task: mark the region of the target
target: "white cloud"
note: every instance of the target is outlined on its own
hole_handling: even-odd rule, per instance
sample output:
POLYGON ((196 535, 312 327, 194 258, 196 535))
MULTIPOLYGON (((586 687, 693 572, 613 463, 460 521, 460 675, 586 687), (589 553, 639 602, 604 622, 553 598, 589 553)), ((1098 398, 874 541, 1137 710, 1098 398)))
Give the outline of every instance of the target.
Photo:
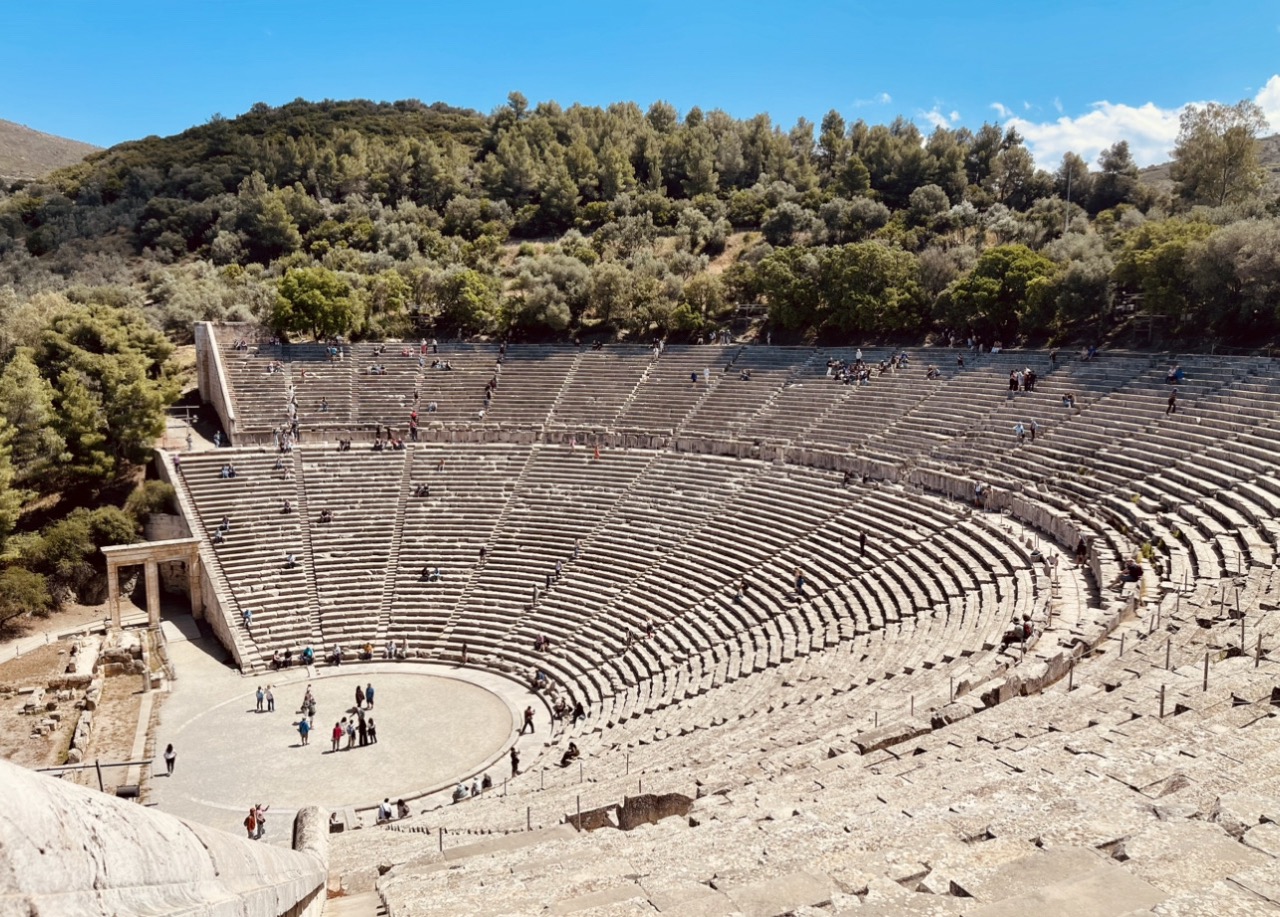
POLYGON ((934 128, 949 127, 960 119, 959 112, 954 110, 944 114, 940 105, 936 104, 930 111, 917 110, 917 120, 926 122, 934 128))
POLYGON ((1280 75, 1272 75, 1254 99, 1262 109, 1269 123, 1271 132, 1280 132, 1280 75))
MULTIPOLYGON (((991 105, 1007 127, 1014 127, 1022 136, 1040 168, 1053 169, 1058 166, 1064 153, 1073 151, 1092 164, 1100 152, 1120 140, 1127 140, 1134 159, 1140 167, 1165 162, 1171 158, 1179 129, 1179 119, 1183 108, 1162 108, 1150 102, 1139 106, 1101 101, 1093 104, 1090 111, 1077 117, 1063 115, 1051 121, 1034 121, 1027 118, 1014 116, 1011 110, 998 102, 991 105)), ((1280 131, 1280 75, 1272 75, 1254 98, 1266 116, 1273 132, 1280 131)), ((1053 104, 1060 114, 1063 110, 1060 100, 1055 99, 1053 104)))
POLYGON ((853 104, 855 108, 858 108, 875 105, 885 105, 892 102, 892 96, 887 92, 882 91, 871 98, 855 100, 853 104))
POLYGON ((1063 105, 1059 97, 1055 97, 1053 101, 1053 105, 1055 109, 1059 114, 1063 113, 1064 109, 1063 105))
POLYGON ((1128 141, 1135 161, 1141 166, 1167 161, 1175 143, 1179 127, 1179 110, 1163 109, 1150 102, 1138 107, 1102 101, 1094 104, 1091 111, 1078 117, 1063 116, 1049 122, 1035 122, 1019 117, 1006 118, 1005 126, 1015 128, 1023 137, 1038 166, 1051 169, 1056 167, 1065 153, 1071 150, 1092 163, 1102 150, 1123 139, 1128 141))

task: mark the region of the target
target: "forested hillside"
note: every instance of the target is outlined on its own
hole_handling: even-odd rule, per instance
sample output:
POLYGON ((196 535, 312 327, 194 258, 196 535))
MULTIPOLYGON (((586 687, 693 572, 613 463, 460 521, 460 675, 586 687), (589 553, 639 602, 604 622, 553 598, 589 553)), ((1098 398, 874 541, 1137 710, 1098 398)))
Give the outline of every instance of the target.
POLYGON ((403 335, 420 323, 441 333, 687 335, 718 322, 735 303, 762 303, 779 334, 868 337, 923 334, 944 329, 989 339, 1096 337, 1122 301, 1162 317, 1161 331, 1251 342, 1274 334, 1279 274, 1275 191, 1259 161, 1257 136, 1267 128, 1253 103, 1190 108, 1166 189, 1144 185, 1123 141, 1089 164, 1069 153, 1054 172, 1037 168, 1018 134, 995 125, 922 134, 912 122, 848 123, 837 112, 783 130, 764 115, 740 121, 722 112, 620 103, 605 109, 529 102, 514 92, 508 104, 487 115, 438 104, 298 101, 276 109, 261 104, 235 120, 217 118, 177 136, 126 143, 39 182, 15 188, 0 205, 0 276, 10 308, 42 292, 108 288, 119 302, 145 307, 160 326, 180 338, 194 318, 258 318, 292 334, 403 335))

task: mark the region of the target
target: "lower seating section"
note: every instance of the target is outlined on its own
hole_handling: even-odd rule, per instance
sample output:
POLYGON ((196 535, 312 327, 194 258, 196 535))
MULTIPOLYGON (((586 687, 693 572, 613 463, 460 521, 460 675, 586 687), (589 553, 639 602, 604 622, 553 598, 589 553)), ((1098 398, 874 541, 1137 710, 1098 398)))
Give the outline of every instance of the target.
MULTIPOLYGON (((292 457, 237 450, 217 450, 188 455, 181 465, 182 481, 196 505, 200 524, 212 540, 216 557, 234 598, 234 609, 251 614, 248 629, 263 658, 269 658, 274 648, 288 646, 297 649, 312 643, 316 635, 314 583, 307 545, 306 518, 300 507, 300 495, 292 457), (235 477, 222 477, 223 468, 233 468, 235 477), (227 526, 220 538, 216 534, 226 521, 227 526)), ((231 627, 244 627, 242 621, 232 620, 231 627)))

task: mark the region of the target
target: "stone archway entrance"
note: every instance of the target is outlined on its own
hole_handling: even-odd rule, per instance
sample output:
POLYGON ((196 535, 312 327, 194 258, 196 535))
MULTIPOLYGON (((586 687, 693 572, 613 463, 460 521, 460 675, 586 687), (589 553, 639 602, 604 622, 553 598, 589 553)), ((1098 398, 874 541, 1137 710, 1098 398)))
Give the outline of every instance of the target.
POLYGON ((104 546, 101 550, 107 562, 108 602, 112 625, 115 629, 121 626, 120 592, 118 574, 121 567, 144 566, 145 574, 146 604, 149 626, 156 627, 160 624, 160 589, 158 563, 181 560, 186 564, 189 593, 193 614, 199 617, 203 612, 203 601, 199 555, 199 540, 195 538, 183 538, 122 545, 104 546))

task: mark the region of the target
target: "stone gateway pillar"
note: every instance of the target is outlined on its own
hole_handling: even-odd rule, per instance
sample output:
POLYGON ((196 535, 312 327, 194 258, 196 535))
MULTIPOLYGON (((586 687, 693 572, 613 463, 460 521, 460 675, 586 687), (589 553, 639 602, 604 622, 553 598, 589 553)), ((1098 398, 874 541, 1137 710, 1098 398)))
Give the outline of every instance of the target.
POLYGON ((160 624, 160 582, 158 565, 163 562, 182 561, 187 564, 188 583, 193 614, 201 615, 203 611, 199 554, 199 540, 194 538, 182 538, 148 542, 107 546, 101 549, 107 561, 108 595, 112 625, 118 629, 121 625, 121 611, 118 576, 119 567, 143 565, 145 574, 146 604, 149 626, 156 627, 160 624))

